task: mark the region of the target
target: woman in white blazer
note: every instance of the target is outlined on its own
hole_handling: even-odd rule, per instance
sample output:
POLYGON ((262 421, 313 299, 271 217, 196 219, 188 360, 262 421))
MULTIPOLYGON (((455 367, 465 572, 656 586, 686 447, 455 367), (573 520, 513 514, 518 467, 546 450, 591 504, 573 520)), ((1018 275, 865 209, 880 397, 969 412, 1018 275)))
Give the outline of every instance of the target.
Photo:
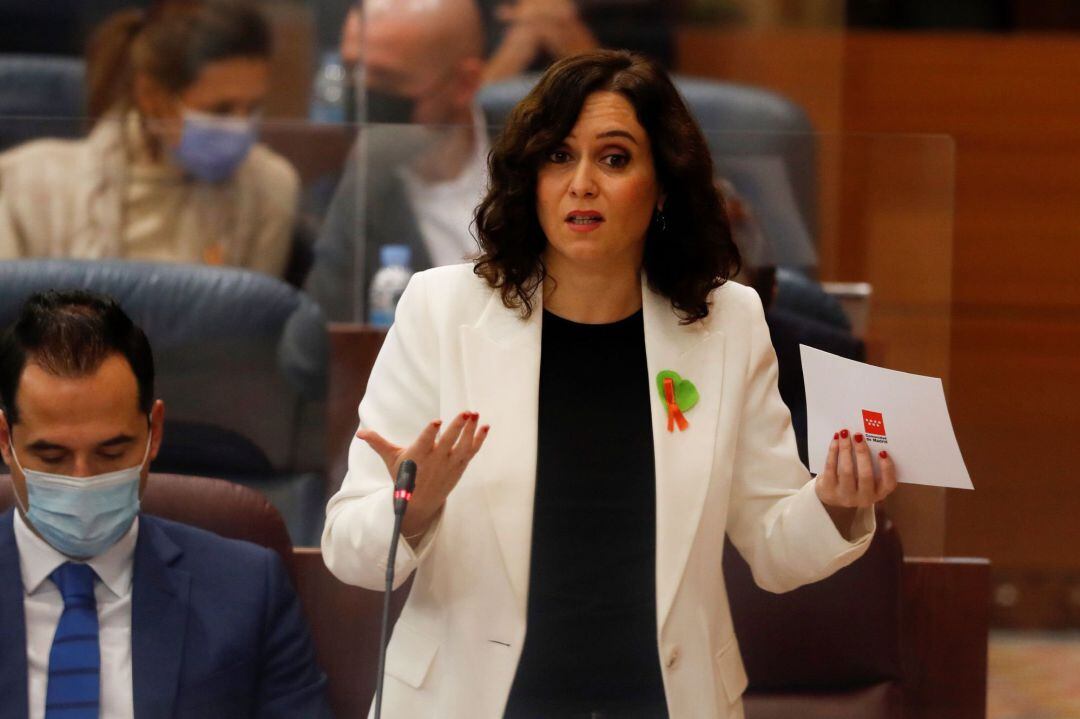
POLYGON ((828 469, 812 480, 798 460, 789 415, 777 392, 775 359, 759 299, 751 289, 727 281, 738 265, 704 139, 668 78, 652 62, 625 52, 599 51, 557 62, 515 110, 490 158, 491 188, 476 214, 482 255, 475 264, 439 268, 416 275, 403 295, 359 409, 360 424, 343 487, 329 502, 322 548, 329 569, 344 582, 382 590, 392 529, 392 475, 405 457, 418 462, 417 488, 404 522, 395 575, 399 584, 415 572, 413 587, 389 644, 384 709, 389 719, 606 716, 741 718, 741 695, 747 684, 729 611, 720 559, 726 533, 749 563, 760 586, 779 593, 825 577, 862 555, 874 532, 873 505, 895 488, 895 467, 884 455, 876 479, 865 441, 841 428, 831 440, 828 469))

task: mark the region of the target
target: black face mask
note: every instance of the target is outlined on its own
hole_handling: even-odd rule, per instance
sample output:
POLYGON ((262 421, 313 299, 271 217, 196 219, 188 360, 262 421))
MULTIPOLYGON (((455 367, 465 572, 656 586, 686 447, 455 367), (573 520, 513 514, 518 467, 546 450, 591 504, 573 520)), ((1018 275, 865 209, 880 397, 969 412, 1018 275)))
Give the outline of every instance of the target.
POLYGON ((416 99, 394 93, 370 89, 365 90, 366 119, 367 123, 408 124, 412 122, 416 103, 416 99))

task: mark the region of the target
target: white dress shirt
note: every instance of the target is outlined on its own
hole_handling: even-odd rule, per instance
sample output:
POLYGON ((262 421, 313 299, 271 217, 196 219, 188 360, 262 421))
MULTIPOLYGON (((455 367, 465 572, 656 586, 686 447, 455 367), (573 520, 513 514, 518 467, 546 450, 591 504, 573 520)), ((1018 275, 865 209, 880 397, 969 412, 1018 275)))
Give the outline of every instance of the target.
POLYGON ((470 230, 475 208, 483 198, 487 185, 487 156, 491 146, 482 112, 474 108, 474 152, 459 174, 451 180, 433 183, 423 180, 407 167, 401 168, 401 177, 421 235, 433 266, 457 264, 478 254, 478 245, 470 230))
MULTIPOLYGON (((129 719, 134 715, 131 650, 131 598, 134 552, 138 531, 137 517, 126 534, 104 553, 87 561, 96 574, 95 593, 99 626, 101 683, 100 702, 100 719, 129 719)), ((27 665, 29 708, 29 719, 44 719, 49 659, 52 643, 63 608, 63 597, 49 576, 57 567, 70 560, 32 532, 19 512, 15 512, 14 529, 23 586, 27 645, 27 665)))

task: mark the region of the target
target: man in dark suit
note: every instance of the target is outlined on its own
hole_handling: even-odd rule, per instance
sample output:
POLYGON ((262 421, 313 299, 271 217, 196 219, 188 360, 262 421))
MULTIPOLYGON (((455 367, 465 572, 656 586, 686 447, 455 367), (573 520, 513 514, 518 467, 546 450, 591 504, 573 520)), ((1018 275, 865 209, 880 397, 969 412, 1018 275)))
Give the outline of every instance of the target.
POLYGON ((153 360, 147 339, 113 300, 91 292, 44 292, 30 298, 17 321, 0 338, 0 453, 12 472, 17 508, 0 516, 0 719, 148 718, 329 717, 324 676, 315 664, 310 634, 280 559, 270 550, 141 513, 138 502, 162 439, 164 404, 153 399, 153 360))
POLYGON ((391 244, 409 246, 413 271, 459 262, 478 251, 470 232, 473 210, 482 197, 487 181, 486 159, 490 143, 486 121, 475 101, 483 70, 483 36, 476 0, 436 0, 424 3, 366 3, 361 28, 359 14, 354 16, 356 41, 364 44, 353 53, 364 58, 364 84, 360 105, 365 123, 339 181, 315 246, 313 266, 305 284, 306 291, 317 300, 330 320, 364 320, 367 288, 378 267, 381 247, 391 244))

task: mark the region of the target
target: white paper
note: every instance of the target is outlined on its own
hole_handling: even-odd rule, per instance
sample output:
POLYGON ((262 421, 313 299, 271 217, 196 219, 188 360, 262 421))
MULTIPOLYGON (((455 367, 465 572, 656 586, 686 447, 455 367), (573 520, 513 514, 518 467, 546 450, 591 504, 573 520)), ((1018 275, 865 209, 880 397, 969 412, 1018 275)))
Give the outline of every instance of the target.
POLYGON ((872 455, 876 474, 878 470, 878 453, 885 448, 896 465, 898 482, 953 488, 974 489, 955 437, 940 379, 881 368, 840 357, 800 344, 806 395, 809 462, 811 472, 823 472, 829 444, 834 433, 845 428, 853 433, 863 433, 872 455))

